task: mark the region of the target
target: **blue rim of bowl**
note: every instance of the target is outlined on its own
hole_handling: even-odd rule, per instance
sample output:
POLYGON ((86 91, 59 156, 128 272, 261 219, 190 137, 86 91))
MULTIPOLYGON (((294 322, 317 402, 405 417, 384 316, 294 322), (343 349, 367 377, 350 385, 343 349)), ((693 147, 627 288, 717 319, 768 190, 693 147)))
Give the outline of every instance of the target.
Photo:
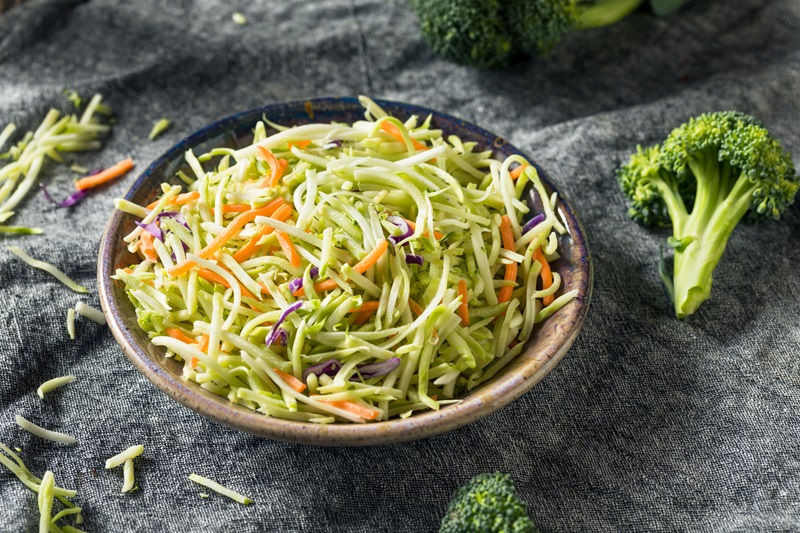
MULTIPOLYGON (((225 398, 215 395, 180 377, 179 363, 165 357, 163 351, 148 343, 145 348, 135 337, 138 326, 135 319, 125 321, 125 312, 129 315, 133 307, 111 278, 120 260, 115 254, 122 237, 121 230, 130 216, 115 209, 102 238, 98 259, 98 284, 101 304, 113 335, 130 361, 158 388, 183 405, 206 417, 228 426, 257 435, 277 440, 323 446, 355 446, 387 444, 421 439, 456 429, 489 415, 527 392, 543 379, 564 356, 576 338, 587 315, 593 286, 593 268, 585 233, 568 200, 559 191, 559 209, 569 231, 571 256, 577 272, 575 282, 579 291, 578 297, 547 320, 546 324, 558 318, 554 340, 535 353, 531 344, 509 365, 491 380, 467 394, 461 403, 450 405, 440 410, 415 413, 407 418, 363 424, 317 424, 276 419, 231 403, 225 398)), ((185 151, 213 140, 213 145, 230 133, 251 128, 263 115, 271 120, 291 114, 303 122, 315 121, 315 116, 363 110, 358 100, 351 97, 333 97, 278 103, 238 113, 214 122, 183 139, 151 164, 132 185, 125 198, 132 201, 143 194, 142 189, 152 182, 152 197, 157 194, 156 187, 182 165, 185 151)), ((505 155, 520 154, 535 166, 544 185, 551 192, 556 190, 545 171, 529 157, 500 137, 477 126, 449 115, 415 105, 383 100, 374 101, 395 116, 403 118, 413 115, 424 117, 431 115, 436 126, 447 124, 464 131, 498 153, 505 155)), ((536 329, 529 343, 538 335, 536 329)))

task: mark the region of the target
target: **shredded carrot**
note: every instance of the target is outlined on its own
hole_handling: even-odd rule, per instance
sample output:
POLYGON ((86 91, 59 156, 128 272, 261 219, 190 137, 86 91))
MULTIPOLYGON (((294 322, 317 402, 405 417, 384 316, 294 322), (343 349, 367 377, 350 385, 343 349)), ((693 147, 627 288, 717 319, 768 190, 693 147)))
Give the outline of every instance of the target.
POLYGON ((381 411, 379 410, 367 407, 355 402, 347 400, 337 401, 327 401, 321 398, 320 401, 337 408, 344 410, 368 420, 374 420, 381 416, 381 411))
MULTIPOLYGON (((407 219, 404 219, 408 224, 412 231, 416 231, 416 225, 414 222, 407 219)), ((442 233, 434 230, 434 236, 437 240, 441 240, 444 236, 442 233)), ((422 236, 428 236, 430 232, 426 231, 422 233, 422 236)))
MULTIPOLYGON (((248 211, 252 208, 249 204, 224 204, 222 207, 222 214, 229 213, 240 213, 248 211)), ((215 208, 212 208, 212 214, 215 214, 216 210, 215 208)))
MULTIPOLYGON (((210 282, 222 285, 227 288, 231 288, 231 287, 227 280, 213 271, 206 269, 198 269, 198 276, 210 282)), ((240 285, 240 288, 243 296, 251 298, 255 298, 253 294, 244 287, 240 285)))
POLYGON ((371 302, 366 302, 359 307, 350 310, 350 313, 359 313, 354 322, 355 325, 361 325, 365 323, 377 310, 379 306, 379 301, 369 301, 371 302))
POLYGON ((124 272, 128 274, 132 274, 133 272, 133 270, 129 267, 127 267, 123 269, 124 272))
POLYGON ((311 140, 302 140, 300 141, 292 141, 288 142, 288 146, 290 150, 294 145, 300 149, 304 149, 310 145, 311 144, 311 140))
MULTIPOLYGON (((191 192, 183 193, 176 196, 172 198, 168 201, 167 205, 185 205, 185 204, 200 198, 200 193, 196 191, 191 192)), ((159 200, 154 201, 145 207, 150 210, 151 210, 158 204, 159 200)))
POLYGON ((374 310, 367 310, 359 313, 354 321, 354 325, 362 325, 367 322, 372 315, 377 311, 374 310))
MULTIPOLYGON (((395 124, 386 121, 381 123, 381 129, 393 137, 401 143, 405 143, 403 136, 399 128, 395 124)), ((412 138, 411 140, 413 145, 415 149, 420 150, 426 150, 428 149, 426 145, 412 138)))
MULTIPOLYGON (((518 270, 518 265, 515 261, 506 265, 504 280, 507 281, 516 281, 518 270)), ((509 302, 514 287, 512 286, 503 286, 498 295, 498 303, 509 302)))
MULTIPOLYGON (((501 218, 500 232, 503 243, 503 247, 507 250, 511 251, 515 251, 515 243, 509 217, 504 214, 501 218)), ((516 262, 506 263, 504 281, 516 281, 518 270, 518 265, 516 262)), ((513 286, 503 286, 498 295, 498 302, 501 303, 509 301, 513 290, 513 286)))
POLYGON ((408 301, 409 307, 412 311, 414 313, 418 316, 422 315, 423 311, 423 309, 414 301, 410 299, 408 301))
POLYGON ((459 306, 458 313, 461 319, 461 324, 464 326, 470 326, 468 307, 467 300, 467 290, 466 281, 463 279, 459 279, 458 284, 458 293, 462 298, 461 302, 459 306))
POLYGON ((196 357, 191 357, 191 358, 189 362, 189 368, 193 371, 196 367, 199 361, 196 357))
POLYGON ((520 177, 528 165, 526 164, 521 164, 509 172, 510 176, 513 180, 515 180, 520 177))
POLYGON ((93 188, 107 182, 119 177, 131 170, 134 166, 132 159, 126 159, 107 169, 95 175, 76 180, 75 185, 78 190, 83 190, 93 188))
MULTIPOLYGON (((276 209, 275 205, 278 201, 283 202, 282 198, 276 199, 263 207, 245 212, 234 218, 224 230, 218 234, 214 240, 196 254, 202 258, 207 258, 213 254, 218 250, 229 240, 245 225, 253 220, 258 216, 270 216, 276 209)), ((167 271, 173 277, 183 274, 192 268, 196 264, 192 261, 187 259, 167 271)))
POLYGON ((379 259, 381 258, 388 248, 388 240, 382 239, 373 250, 353 267, 355 271, 361 274, 365 272, 371 267, 376 264, 379 259))
POLYGON ((351 309, 349 313, 358 313, 377 310, 379 306, 379 301, 370 301, 364 303, 360 306, 356 308, 351 309))
MULTIPOLYGON (((362 274, 375 264, 386 251, 388 248, 388 242, 384 239, 379 242, 375 248, 352 268, 357 272, 362 274)), ((338 286, 336 282, 331 279, 329 279, 316 283, 314 287, 315 292, 324 292, 333 289, 338 286)), ((302 286, 293 293, 295 297, 306 295, 302 286)))
POLYGON ((258 146, 257 149, 260 157, 267 162, 271 171, 271 175, 264 179, 259 188, 271 187, 273 188, 277 186, 285 168, 285 166, 279 163, 272 152, 262 146, 258 146))
POLYGON ((303 392, 307 387, 307 385, 293 376, 277 368, 273 368, 273 369, 283 381, 293 389, 298 392, 303 392))
POLYGON ((206 353, 208 349, 209 345, 210 338, 209 335, 203 334, 197 344, 197 348, 202 352, 206 353))
MULTIPOLYGON (((553 282, 553 278, 551 268, 540 247, 534 250, 533 259, 540 262, 542 266, 541 274, 542 282, 542 289, 544 290, 550 287, 553 282)), ((543 305, 545 306, 549 305, 554 301, 555 297, 554 295, 550 295, 543 298, 543 305)))
MULTIPOLYGON (((248 243, 234 254, 233 258, 240 263, 248 259, 257 251, 259 241, 265 236, 273 232, 274 228, 270 226, 264 225, 248 243)), ((276 220, 285 221, 291 216, 293 209, 290 205, 283 203, 270 217, 276 220)), ((279 199, 283 202, 282 198, 279 199)))
POLYGON ((290 238, 285 232, 278 230, 275 233, 282 250, 291 263, 293 267, 297 268, 302 265, 302 260, 290 238))
POLYGON ((187 344, 194 344, 198 341, 189 337, 183 333, 180 329, 174 328, 167 328, 166 331, 167 335, 178 340, 187 344))
POLYGON ((512 233, 510 218, 506 215, 502 215, 501 220, 500 231, 504 248, 510 251, 515 252, 515 241, 512 233))
POLYGON ((142 250, 143 254, 148 261, 152 263, 157 263, 159 259, 157 254, 153 245, 154 237, 151 233, 147 231, 143 231, 140 237, 140 249, 142 250))

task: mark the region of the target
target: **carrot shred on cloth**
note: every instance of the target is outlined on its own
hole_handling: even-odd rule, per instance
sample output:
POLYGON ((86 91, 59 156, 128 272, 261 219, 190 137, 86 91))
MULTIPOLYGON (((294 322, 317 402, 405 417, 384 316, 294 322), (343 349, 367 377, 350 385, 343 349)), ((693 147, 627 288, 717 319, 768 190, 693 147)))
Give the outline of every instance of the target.
POLYGON ((76 188, 79 190, 83 190, 93 188, 123 175, 129 171, 134 167, 133 159, 126 159, 105 170, 94 175, 79 179, 75 183, 76 188))

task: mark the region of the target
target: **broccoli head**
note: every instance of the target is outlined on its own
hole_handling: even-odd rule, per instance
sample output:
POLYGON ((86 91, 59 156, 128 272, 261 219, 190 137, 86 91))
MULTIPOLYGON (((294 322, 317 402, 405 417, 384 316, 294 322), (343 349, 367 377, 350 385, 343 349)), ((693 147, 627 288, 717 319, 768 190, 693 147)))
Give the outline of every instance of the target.
POLYGON ((538 533, 537 529, 527 513, 526 506, 516 495, 514 483, 509 475, 496 472, 477 475, 456 492, 441 525, 440 533, 538 533))
POLYGON ((800 181, 791 156, 771 134, 753 117, 739 112, 730 111, 703 114, 676 128, 660 145, 645 149, 639 148, 617 172, 619 184, 631 203, 629 213, 631 218, 647 225, 672 225, 673 235, 668 241, 675 250, 672 285, 668 288, 673 297, 676 317, 683 318, 693 313, 710 295, 713 271, 720 260, 733 229, 746 216, 756 221, 772 218, 777 219, 794 201, 800 181))
POLYGON ((446 59, 463 64, 485 68, 504 67, 516 56, 523 55, 544 55, 551 51, 560 41, 564 35, 573 30, 606 26, 622 19, 641 5, 645 0, 409 0, 411 8, 418 15, 422 34, 434 51, 446 59))

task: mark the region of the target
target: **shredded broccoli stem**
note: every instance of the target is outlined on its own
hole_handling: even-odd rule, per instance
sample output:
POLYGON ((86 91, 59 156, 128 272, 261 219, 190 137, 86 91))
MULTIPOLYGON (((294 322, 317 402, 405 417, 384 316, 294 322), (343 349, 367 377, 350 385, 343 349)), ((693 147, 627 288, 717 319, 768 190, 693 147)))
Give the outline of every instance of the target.
POLYGON ((171 125, 171 121, 165 118, 161 118, 155 123, 150 132, 148 136, 148 140, 153 140, 166 131, 171 125))
POLYGON ((549 195, 532 165, 514 183, 509 170, 511 164, 529 165, 520 155, 499 161, 470 143, 431 128, 430 118, 419 125, 415 116, 404 122, 391 117, 374 102, 362 97, 366 119, 352 124, 308 124, 287 129, 264 120, 255 127, 253 144, 236 150, 218 149, 202 154, 186 153, 186 162, 198 180, 184 188, 165 184, 152 210, 118 199, 115 207, 147 224, 157 221, 163 237, 145 244, 140 226, 124 239, 143 261, 116 272, 136 310, 138 322, 155 344, 184 365, 183 375, 206 389, 268 416, 311 423, 376 421, 449 405, 494 375, 524 349, 537 324, 576 296, 556 273, 545 282, 533 253, 541 247, 549 261, 558 259, 558 236, 566 231, 558 217, 555 195, 549 195), (523 234, 525 219, 536 214, 519 198, 531 188, 537 196, 544 220, 523 234), (466 282, 468 326, 462 325, 462 298, 457 286, 466 282), (502 216, 508 216, 513 238, 501 237, 502 216), (505 279, 508 264, 517 264, 516 279, 505 279), (143 246, 152 247, 154 264, 145 258, 143 246))
POLYGON ((72 375, 67 375, 55 378, 54 378, 45 382, 37 389, 37 393, 39 397, 43 399, 46 393, 76 380, 76 376, 72 375))
POLYGON ((16 246, 7 247, 7 249, 23 261, 32 267, 42 270, 50 274, 72 290, 79 293, 89 293, 88 289, 78 284, 70 278, 63 272, 53 265, 46 262, 34 259, 22 249, 16 246))
POLYGON ((214 481, 199 475, 193 473, 189 475, 188 479, 198 484, 206 487, 232 499, 244 505, 248 505, 254 502, 253 500, 214 481))

